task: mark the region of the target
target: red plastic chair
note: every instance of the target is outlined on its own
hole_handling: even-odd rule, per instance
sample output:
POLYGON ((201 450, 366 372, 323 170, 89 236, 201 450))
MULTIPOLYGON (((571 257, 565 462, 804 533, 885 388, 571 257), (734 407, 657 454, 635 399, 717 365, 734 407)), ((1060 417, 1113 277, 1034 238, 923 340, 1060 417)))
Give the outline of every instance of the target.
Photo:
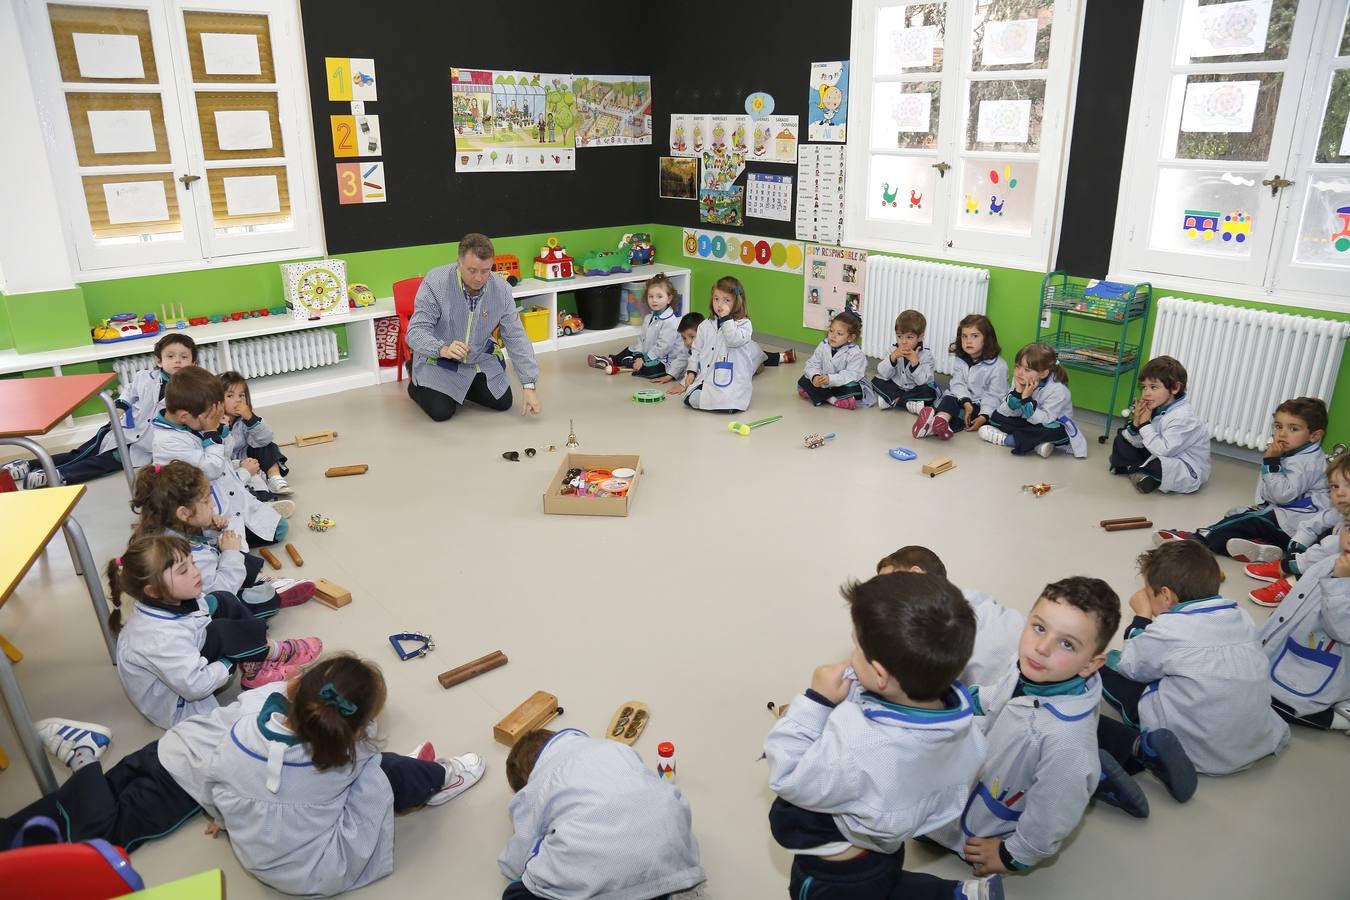
POLYGON ((392 287, 396 312, 399 322, 398 347, 398 382, 403 380, 406 362, 411 356, 411 352, 406 343, 406 337, 409 320, 414 311, 415 298, 423 279, 422 275, 395 282, 392 287))
POLYGON ((61 843, 21 846, 25 833, 32 828, 45 828, 60 837, 59 829, 50 818, 38 817, 25 824, 16 841, 17 847, 0 853, 0 881, 5 896, 20 897, 58 896, 66 900, 104 900, 144 889, 144 882, 131 865, 125 851, 100 839, 76 843, 61 843))

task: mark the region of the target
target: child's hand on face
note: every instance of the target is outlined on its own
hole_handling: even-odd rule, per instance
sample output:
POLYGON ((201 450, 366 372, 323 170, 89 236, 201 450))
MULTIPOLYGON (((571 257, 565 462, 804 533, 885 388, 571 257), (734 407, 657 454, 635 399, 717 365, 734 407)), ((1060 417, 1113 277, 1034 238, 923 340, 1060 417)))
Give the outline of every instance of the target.
POLYGON ((812 377, 811 382, 814 386, 823 388, 829 386, 829 376, 824 374, 819 374, 812 377))
POLYGON ((1150 422, 1153 414, 1153 406, 1145 400, 1141 398, 1135 403, 1133 420, 1136 426, 1141 426, 1150 422))
POLYGON ((212 527, 217 530, 223 531, 229 526, 229 519, 222 515, 212 515, 211 526, 212 527))
POLYGON ((989 875, 1007 873, 1007 869, 1001 860, 1000 851, 1003 841, 1000 837, 972 837, 967 839, 965 846, 965 858, 974 868, 974 874, 981 877, 989 875))
POLYGON ((1280 456, 1284 453, 1283 445, 1273 438, 1266 448, 1263 454, 1264 458, 1271 458, 1280 456))
POLYGON ((240 550, 242 546, 240 537, 236 532, 228 530, 223 530, 218 541, 218 546, 221 551, 235 551, 240 550))
POLYGON ((1333 567, 1333 576, 1340 578, 1350 577, 1350 553, 1341 553, 1333 567))
POLYGON ((260 470, 260 465, 258 461, 252 458, 247 457, 241 461, 239 468, 243 469, 251 474, 257 474, 260 470))
POLYGON ((1129 601, 1131 610, 1139 616, 1152 619, 1154 615, 1148 593, 1146 589, 1142 588, 1132 594, 1129 601))
POLYGON ((832 702, 837 704, 846 699, 853 683, 843 676, 849 665, 849 660, 840 662, 827 664, 817 667, 813 674, 810 687, 814 691, 832 702))

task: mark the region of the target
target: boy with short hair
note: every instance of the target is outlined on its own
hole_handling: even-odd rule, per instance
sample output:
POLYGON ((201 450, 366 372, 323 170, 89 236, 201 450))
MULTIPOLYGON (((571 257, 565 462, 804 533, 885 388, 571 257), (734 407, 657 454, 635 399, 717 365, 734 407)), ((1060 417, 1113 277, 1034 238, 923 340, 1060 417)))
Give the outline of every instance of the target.
POLYGON ((1123 651, 1112 651, 1102 675, 1104 701, 1120 715, 1121 721, 1103 717, 1098 724, 1098 739, 1103 752, 1111 755, 1130 775, 1149 768, 1158 773, 1178 801, 1187 801, 1196 781, 1193 773, 1187 774, 1183 754, 1197 772, 1218 776, 1244 770, 1265 756, 1282 752, 1289 741, 1289 728, 1270 708, 1265 663, 1252 618, 1238 605, 1219 596, 1222 575, 1215 557, 1196 542, 1179 540, 1148 551, 1137 558, 1144 586, 1129 599, 1136 616, 1126 630, 1123 651), (1175 740, 1181 753, 1166 748, 1175 740), (1179 771, 1159 771, 1175 763, 1179 771))
POLYGON ((903 405, 911 413, 917 415, 925 406, 937 400, 938 392, 934 378, 935 364, 933 353, 922 344, 926 330, 926 318, 918 310, 908 309, 901 312, 895 322, 896 342, 889 354, 879 361, 877 375, 870 380, 882 409, 903 405))
POLYGON ((169 380, 165 393, 165 412, 155 417, 153 424, 155 431, 153 462, 162 466, 173 460, 181 460, 202 470, 211 483, 216 512, 229 520, 228 529, 234 531, 251 547, 283 541, 288 531, 287 517, 295 511, 294 501, 280 500, 267 505, 253 497, 226 456, 224 446, 224 392, 219 378, 196 366, 186 366, 169 380))
POLYGON ((1003 893, 998 876, 958 882, 903 870, 905 839, 937 828, 958 816, 984 755, 984 740, 973 725, 973 706, 964 688, 955 679, 967 661, 975 638, 975 616, 957 589, 939 575, 899 572, 845 585, 841 591, 850 605, 854 648, 850 659, 817 667, 807 690, 795 698, 764 741, 772 789, 777 795, 768 817, 776 842, 794 853, 789 896, 845 897, 867 900, 902 896, 909 900, 1001 900, 1003 893))
MULTIPOLYGON (((1003 674, 1014 655, 1027 617, 1019 611, 1005 607, 989 594, 961 587, 962 594, 975 613, 976 633, 972 654, 959 679, 965 685, 988 684, 1003 674)), ((947 569, 941 559, 929 548, 910 544, 879 560, 876 569, 878 575, 904 571, 933 574, 948 578, 947 569)))
POLYGON ((620 900, 648 900, 691 888, 707 879, 699 861, 699 845, 693 833, 689 803, 677 786, 658 777, 633 748, 615 741, 593 738, 571 727, 557 732, 539 728, 519 737, 506 758, 506 778, 515 795, 509 803, 514 833, 498 859, 500 871, 511 880, 502 900, 613 898, 620 900))
POLYGON ((1321 445, 1329 417, 1325 403, 1318 398, 1300 397, 1283 402, 1275 409, 1273 438, 1264 453, 1254 506, 1231 509, 1226 517, 1213 525, 1193 532, 1172 529, 1154 532, 1154 546, 1173 540, 1188 539, 1200 541, 1214 553, 1230 556, 1242 562, 1266 562, 1280 559, 1301 525, 1331 506, 1321 445))
POLYGON ((1031 611, 1015 652, 998 681, 971 689, 978 717, 988 742, 988 755, 960 818, 928 835, 972 864, 977 875, 1023 871, 1056 854, 1065 838, 1076 828, 1101 778, 1096 736, 1097 709, 1101 696, 1101 679, 1095 674, 1105 660, 1104 650, 1119 623, 1119 598, 1106 583, 1096 578, 1072 577, 1047 585, 1031 611))
MULTIPOLYGON (((115 405, 123 415, 122 426, 133 469, 151 462, 153 441, 152 421, 162 409, 166 384, 173 374, 197 361, 197 347, 192 338, 179 332, 170 332, 157 340, 153 348, 155 367, 137 372, 125 390, 121 391, 115 405)), ((80 484, 122 470, 116 439, 110 423, 100 428, 94 436, 74 450, 51 455, 64 484, 80 484)), ((47 475, 36 459, 19 459, 0 466, 9 472, 18 490, 47 486, 47 475)))
POLYGON ((1307 517, 1292 537, 1285 557, 1278 561, 1248 564, 1243 568, 1248 577, 1270 583, 1265 587, 1252 590, 1248 596, 1253 602, 1266 607, 1278 606, 1300 576, 1318 562, 1339 554, 1339 535, 1346 517, 1350 515, 1350 453, 1343 453, 1332 459, 1326 470, 1332 507, 1315 516, 1307 517))
POLYGON ((1199 490, 1210 477, 1210 432, 1193 410, 1187 392, 1187 372, 1180 362, 1168 355, 1150 359, 1139 373, 1140 396, 1135 402, 1130 419, 1117 434, 1110 457, 1110 472, 1128 475, 1137 492, 1148 493, 1160 489, 1166 493, 1190 493, 1199 490))
POLYGON ((689 312, 680 319, 678 326, 679 339, 670 354, 664 375, 652 379, 653 383, 664 383, 681 379, 687 370, 691 349, 699 326, 705 318, 700 312, 689 312))

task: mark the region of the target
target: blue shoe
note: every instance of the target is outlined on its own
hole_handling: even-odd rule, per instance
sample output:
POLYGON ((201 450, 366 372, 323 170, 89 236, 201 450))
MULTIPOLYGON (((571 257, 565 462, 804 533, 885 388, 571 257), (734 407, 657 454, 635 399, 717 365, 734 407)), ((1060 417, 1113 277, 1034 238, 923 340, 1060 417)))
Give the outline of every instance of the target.
POLYGON ((1101 768, 1100 782, 1094 796, 1098 800, 1121 809, 1136 818, 1147 818, 1149 814, 1149 806, 1145 794, 1135 781, 1124 769, 1115 758, 1105 751, 1098 749, 1101 768))
POLYGON ((1176 736, 1166 728, 1142 732, 1138 743, 1137 758, 1145 768, 1161 780, 1172 797, 1179 802, 1187 802, 1193 795, 1197 787, 1197 775, 1193 764, 1176 736))
POLYGON ((112 737, 112 731, 101 725, 60 718, 46 718, 35 723, 35 728, 48 752, 61 763, 69 766, 79 749, 88 749, 96 760, 101 757, 109 745, 112 737))

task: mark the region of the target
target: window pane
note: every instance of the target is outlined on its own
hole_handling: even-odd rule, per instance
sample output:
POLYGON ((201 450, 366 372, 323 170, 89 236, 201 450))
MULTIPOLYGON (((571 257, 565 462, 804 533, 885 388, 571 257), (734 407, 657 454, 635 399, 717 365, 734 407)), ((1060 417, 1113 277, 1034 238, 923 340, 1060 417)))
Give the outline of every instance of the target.
POLYGON ((878 10, 877 20, 874 74, 879 76, 921 72, 936 72, 942 70, 945 29, 945 3, 919 3, 885 7, 878 10))
POLYGON ((1178 75, 1174 88, 1174 100, 1183 104, 1175 155, 1179 159, 1203 159, 1245 161, 1268 160, 1283 73, 1230 73, 1178 75))
POLYGON ((936 158, 929 156, 906 157, 873 155, 871 159, 869 185, 865 210, 868 218, 915 224, 931 223, 934 200, 934 183, 936 170, 931 166, 936 158))
POLYGON ((99 93, 70 92, 65 95, 79 166, 161 164, 171 162, 160 93, 99 93))
POLYGON ((217 12, 184 12, 184 21, 193 82, 272 83, 276 80, 270 37, 268 16, 264 14, 241 14, 217 12))
POLYGON ((872 122, 871 143, 872 149, 930 149, 936 144, 940 113, 940 82, 880 82, 875 85, 872 106, 872 122))
POLYGON ((290 225, 292 218, 285 166, 210 169, 207 178, 214 224, 218 233, 244 233, 261 230, 273 230, 290 225), (274 226, 266 229, 257 226, 274 226))
POLYGON ((1249 175, 1213 170, 1202 171, 1165 168, 1160 170, 1150 232, 1149 247, 1160 250, 1245 258, 1250 256, 1253 236, 1259 228, 1267 228, 1271 223, 1255 221, 1250 212, 1259 200, 1259 174, 1249 175))
POLYGON ((1325 110, 1322 120, 1322 128, 1317 144, 1315 159, 1319 163, 1350 163, 1350 69, 1342 69, 1333 73, 1325 110))
POLYGON ((1343 28, 1341 44, 1340 43, 1339 56, 1350 56, 1350 11, 1348 11, 1346 22, 1343 28))
POLYGON ((272 92, 197 92, 195 96, 203 149, 207 160, 216 160, 283 157, 284 153, 279 117, 277 94, 272 92))
POLYGON ((155 234, 180 238, 182 230, 175 186, 172 172, 85 176, 82 180, 91 229, 94 237, 100 241, 122 238, 139 239, 141 235, 155 234))
POLYGON ((1029 233, 1032 229, 1038 164, 1024 159, 986 160, 963 160, 960 197, 956 200, 961 213, 955 220, 960 227, 1023 234, 1029 233))
POLYGON ((1054 0, 979 0, 974 18, 971 66, 973 71, 999 71, 1046 68, 1048 63, 1054 0))
POLYGON ((1307 189, 1294 257, 1296 262, 1338 266, 1350 269, 1350 177, 1314 176, 1307 189))
POLYGON ((1188 0, 1182 20, 1177 49, 1177 64, 1198 64, 1286 59, 1299 0, 1188 0))
POLYGON ((1012 80, 971 82, 970 87, 970 101, 966 131, 965 148, 971 150, 1006 152, 1035 152, 1039 150, 1046 83, 1041 79, 1012 80))
POLYGON ((48 9, 62 82, 152 84, 158 81, 148 15, 145 9, 122 9, 65 5, 53 5, 48 9))

